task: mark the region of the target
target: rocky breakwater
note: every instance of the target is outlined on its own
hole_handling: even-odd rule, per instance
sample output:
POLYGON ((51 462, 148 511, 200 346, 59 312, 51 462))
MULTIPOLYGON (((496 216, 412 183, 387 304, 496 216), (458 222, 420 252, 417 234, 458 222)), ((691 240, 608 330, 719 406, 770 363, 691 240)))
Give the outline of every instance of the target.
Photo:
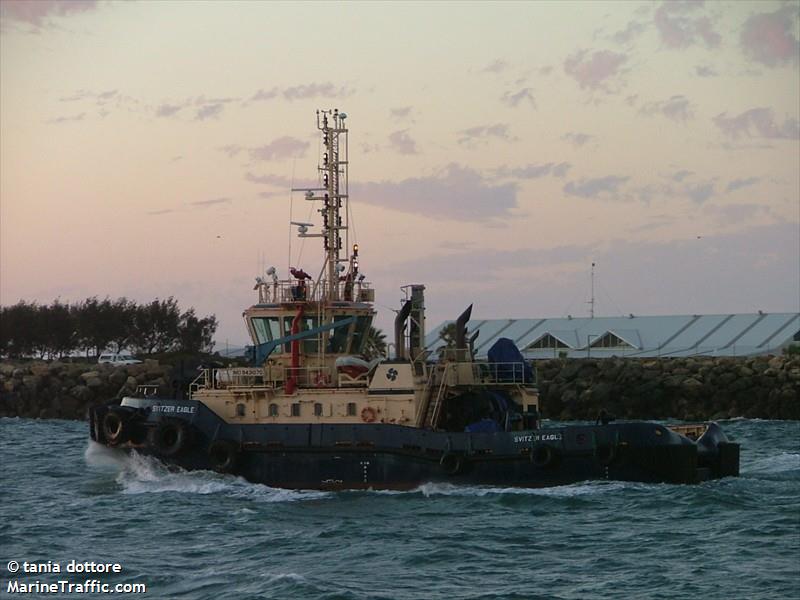
POLYGON ((595 418, 602 407, 619 418, 634 419, 666 419, 701 420, 739 417, 800 420, 800 355, 784 355, 734 358, 588 359, 557 359, 536 362, 543 413, 549 417, 566 420, 595 418))
POLYGON ((170 365, 160 365, 156 360, 146 360, 140 364, 124 366, 115 366, 84 363, 45 362, 12 363, 0 362, 0 417, 15 417, 85 419, 89 407, 135 392, 137 386, 144 384, 158 386, 160 394, 172 395, 170 365))

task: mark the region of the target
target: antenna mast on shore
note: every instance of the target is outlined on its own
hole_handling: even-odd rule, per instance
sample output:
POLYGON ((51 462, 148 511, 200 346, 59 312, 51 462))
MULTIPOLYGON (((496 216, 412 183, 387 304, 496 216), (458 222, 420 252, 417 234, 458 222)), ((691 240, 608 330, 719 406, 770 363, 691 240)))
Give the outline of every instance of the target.
POLYGON ((591 262, 591 297, 588 303, 590 306, 590 318, 594 318, 595 299, 594 290, 595 268, 595 262, 591 262))

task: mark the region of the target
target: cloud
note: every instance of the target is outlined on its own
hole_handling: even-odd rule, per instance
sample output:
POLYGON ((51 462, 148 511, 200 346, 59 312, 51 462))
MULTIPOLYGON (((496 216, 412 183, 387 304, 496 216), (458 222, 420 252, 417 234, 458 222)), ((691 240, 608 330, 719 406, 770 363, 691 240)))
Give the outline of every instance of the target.
POLYGON ((33 27, 35 32, 44 27, 52 26, 52 17, 65 17, 93 10, 98 6, 97 0, 72 0, 68 1, 60 0, 3 0, 0 4, 0 19, 4 24, 11 23, 27 24, 33 27))
POLYGON ((280 160, 288 158, 298 158, 304 156, 310 143, 287 135, 274 140, 268 144, 258 147, 248 149, 251 159, 261 161, 276 160, 280 160))
POLYGON ((337 86, 330 82, 301 84, 284 88, 280 88, 276 86, 269 89, 260 88, 249 98, 248 102, 270 101, 279 98, 289 101, 320 98, 342 98, 350 96, 356 91, 345 86, 337 86))
POLYGON ((759 182, 761 178, 755 177, 748 177, 750 178, 732 180, 727 186, 726 191, 730 192, 750 186, 755 184, 759 182))
POLYGON ((47 123, 52 124, 58 124, 72 122, 82 121, 86 115, 86 113, 80 113, 75 115, 69 116, 63 116, 48 120, 47 123))
POLYGON ((250 101, 265 101, 273 99, 281 93, 277 87, 273 87, 272 89, 267 91, 260 89, 250 98, 250 101))
POLYGON ((246 149, 242 146, 233 144, 229 144, 218 148, 220 151, 225 153, 229 158, 233 158, 246 149))
POLYGON ((508 131, 508 124, 499 124, 478 126, 459 131, 461 137, 458 141, 459 144, 470 144, 479 140, 486 140, 490 138, 495 138, 507 141, 516 141, 517 138, 511 136, 508 131))
POLYGON ((644 104, 639 111, 642 114, 650 116, 658 114, 676 121, 686 121, 694 117, 694 113, 690 101, 684 96, 680 95, 676 95, 666 100, 644 104))
POLYGON ((572 166, 570 163, 563 162, 558 164, 554 165, 552 172, 553 176, 561 178, 565 176, 567 172, 572 166))
POLYGON ((403 119, 409 117, 413 108, 412 106, 406 106, 404 107, 390 108, 390 114, 392 118, 399 119, 403 119))
POLYGON ((774 67, 789 63, 797 64, 800 57, 800 42, 794 33, 800 10, 797 5, 786 5, 772 13, 762 13, 753 15, 745 21, 740 36, 740 44, 744 53, 753 60, 769 67, 774 67))
POLYGON ((765 107, 757 107, 748 110, 734 117, 728 117, 726 112, 718 115, 712 120, 721 129, 723 133, 732 138, 737 139, 741 136, 750 137, 761 137, 771 139, 800 139, 800 126, 797 119, 788 118, 782 123, 776 122, 773 110, 765 107))
POLYGON ((249 148, 236 144, 230 144, 216 148, 225 154, 230 158, 234 158, 243 152, 247 153, 251 160, 259 161, 278 160, 289 158, 299 158, 305 155, 309 142, 288 136, 284 136, 274 140, 268 144, 258 147, 253 147, 249 148))
POLYGON ((524 88, 515 93, 505 92, 501 98, 502 102, 516 108, 522 101, 526 100, 536 109, 536 102, 532 92, 532 88, 524 88))
POLYGON ((230 198, 224 197, 212 199, 207 200, 197 201, 190 202, 190 205, 200 208, 207 208, 216 205, 225 204, 229 204, 232 202, 230 198))
POLYGON ((172 209, 160 209, 162 210, 157 210, 149 211, 145 214, 156 216, 154 215, 159 215, 168 214, 174 212, 174 210, 172 209))
POLYGON ((769 208, 763 205, 755 204, 726 204, 719 206, 708 206, 705 210, 723 224, 738 224, 750 221, 758 217, 769 214, 769 208))
POLYGON ((611 39, 618 44, 627 44, 644 32, 646 28, 646 24, 636 21, 630 21, 625 29, 617 32, 611 36, 611 39))
POLYGON ((212 103, 210 104, 206 104, 200 107, 197 111, 194 120, 198 120, 200 121, 212 118, 218 118, 224 107, 224 103, 212 103))
POLYGON ((669 177, 674 181, 681 182, 690 176, 695 174, 691 171, 683 169, 676 172, 669 177))
POLYGON ((587 50, 581 50, 567 58, 564 63, 564 72, 574 78, 583 89, 610 91, 610 85, 615 77, 620 74, 620 68, 626 60, 625 55, 606 50, 596 51, 589 55, 587 50))
POLYGON ((503 218, 509 216, 511 210, 517 207, 517 186, 512 183, 492 185, 477 171, 452 163, 437 174, 426 177, 410 178, 396 182, 385 181, 381 182, 351 183, 350 190, 352 196, 357 196, 360 201, 412 214, 463 221, 479 221, 489 218, 503 218))
POLYGON ((407 155, 412 154, 417 154, 416 142, 411 138, 407 129, 405 130, 396 131, 389 135, 389 142, 390 148, 401 154, 407 155))
POLYGON ((184 105, 164 104, 160 104, 156 109, 155 113, 157 117, 171 117, 184 108, 184 105))
POLYGON ((712 67, 698 65, 695 69, 695 74, 699 77, 705 78, 716 77, 719 75, 712 67))
POLYGON ((583 146, 596 137, 589 134, 577 132, 568 132, 560 138, 571 143, 578 148, 583 146))
POLYGON ((706 182, 702 183, 687 185, 684 189, 685 194, 693 201, 696 203, 701 204, 710 198, 714 193, 715 184, 712 182, 706 182))
POLYGON ((286 188, 292 185, 288 177, 268 174, 264 175, 256 175, 248 171, 245 175, 245 179, 250 182, 265 185, 272 185, 286 188))
POLYGON ((602 195, 614 195, 618 193, 620 186, 630 179, 628 177, 616 176, 612 175, 607 177, 588 179, 583 178, 577 181, 570 181, 562 188, 566 194, 585 198, 596 198, 602 195))
POLYGON ((283 97, 287 100, 291 101, 303 99, 308 99, 324 97, 327 98, 342 98, 352 95, 354 91, 342 86, 337 88, 333 83, 328 82, 324 83, 314 83, 294 86, 287 88, 283 91, 283 97))
POLYGON ((702 3, 687 1, 667 0, 656 10, 654 20, 662 41, 668 48, 682 49, 702 42, 709 48, 715 48, 719 46, 721 41, 721 36, 715 31, 709 18, 704 16, 693 17, 688 14, 702 7, 702 3))
POLYGON ((496 59, 491 63, 481 70, 484 72, 499 73, 504 71, 508 66, 506 62, 500 59, 496 59))
POLYGON ((550 175, 557 177, 563 177, 571 167, 571 163, 562 162, 558 164, 551 162, 540 164, 529 164, 524 166, 511 168, 507 167, 500 168, 495 171, 495 177, 502 178, 532 179, 536 179, 550 175))

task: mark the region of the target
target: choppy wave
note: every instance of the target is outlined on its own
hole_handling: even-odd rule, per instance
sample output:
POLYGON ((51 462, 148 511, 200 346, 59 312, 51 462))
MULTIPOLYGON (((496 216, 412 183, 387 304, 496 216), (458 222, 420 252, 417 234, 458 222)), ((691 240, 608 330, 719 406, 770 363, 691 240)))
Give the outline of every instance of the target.
POLYGON ((772 456, 767 456, 756 460, 750 464, 747 470, 748 473, 765 474, 778 474, 790 472, 800 472, 800 453, 782 452, 772 456))
POLYGON ((0 462, 3 479, 3 501, 0 505, 0 557, 9 560, 114 560, 124 565, 124 581, 147 581, 148 596, 216 600, 264 599, 389 600, 644 598, 700 595, 711 600, 734 598, 796 598, 800 580, 796 557, 800 551, 800 444, 798 423, 733 419, 724 430, 742 445, 742 475, 696 486, 597 481, 543 489, 427 483, 413 490, 328 492, 275 489, 228 475, 172 469, 152 458, 86 443, 86 424, 3 418, 0 422, 0 462))

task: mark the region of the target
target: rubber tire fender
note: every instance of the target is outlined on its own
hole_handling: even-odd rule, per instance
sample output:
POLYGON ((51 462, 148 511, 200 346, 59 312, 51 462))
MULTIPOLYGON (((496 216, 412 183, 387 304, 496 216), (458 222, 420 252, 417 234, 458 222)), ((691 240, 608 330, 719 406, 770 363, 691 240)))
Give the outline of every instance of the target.
POLYGON ((440 459, 440 465, 446 474, 452 476, 457 475, 463 472, 466 466, 466 458, 462 455, 450 452, 445 452, 440 459))
POLYGON ((188 425, 182 421, 174 420, 166 420, 158 423, 154 428, 150 430, 148 438, 149 444, 159 455, 167 457, 175 456, 189 446, 191 441, 191 433, 188 425))
POLYGON ((532 462, 535 467, 544 469, 553 466, 558 458, 557 451, 554 447, 546 444, 538 444, 532 448, 530 456, 532 462))
POLYGON ((102 405, 91 408, 90 417, 91 431, 90 433, 93 440, 98 443, 103 444, 107 443, 103 430, 103 420, 108 411, 108 407, 102 405))
POLYGON ((238 465, 240 457, 240 452, 235 443, 229 440, 216 440, 209 445, 208 452, 208 458, 211 468, 215 471, 221 473, 232 473, 238 465))
POLYGON ((610 465, 617 459, 617 451, 616 446, 610 445, 605 445, 603 446, 598 446, 595 450, 595 457, 600 464, 606 466, 610 465))
POLYGON ((116 446, 129 440, 130 434, 130 415, 118 410, 111 409, 103 416, 102 427, 102 434, 109 446, 116 446))

